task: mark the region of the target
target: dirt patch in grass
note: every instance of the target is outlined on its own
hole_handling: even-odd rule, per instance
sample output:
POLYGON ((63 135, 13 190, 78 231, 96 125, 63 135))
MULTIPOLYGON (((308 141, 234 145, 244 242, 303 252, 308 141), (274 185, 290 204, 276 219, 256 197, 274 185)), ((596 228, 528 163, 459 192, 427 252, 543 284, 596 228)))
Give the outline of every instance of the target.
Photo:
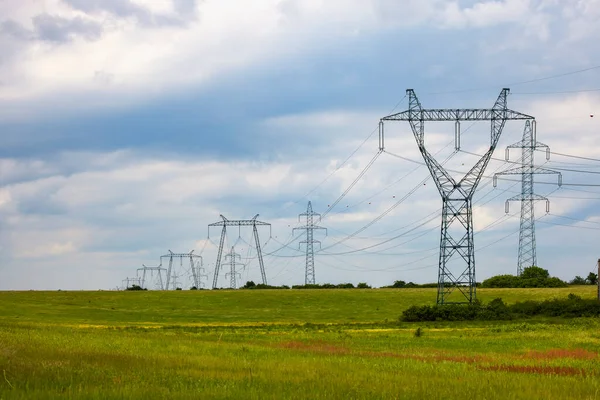
POLYGON ((472 364, 488 361, 490 360, 480 356, 468 356, 448 355, 437 353, 433 353, 429 355, 402 354, 387 352, 379 353, 375 352, 361 353, 361 355, 374 357, 388 357, 404 359, 408 359, 426 362, 443 362, 445 361, 450 362, 465 363, 472 364))
POLYGON ((544 360, 565 359, 570 359, 589 360, 598 358, 598 353, 593 352, 583 349, 577 348, 575 349, 552 349, 544 351, 530 351, 523 356, 523 358, 528 359, 544 360))
POLYGON ((287 349, 316 352, 326 354, 332 354, 345 355, 350 354, 362 357, 381 357, 403 359, 407 359, 425 362, 452 362, 474 364, 491 360, 481 356, 470 356, 450 355, 435 353, 427 355, 403 354, 390 352, 358 351, 352 351, 348 348, 321 341, 310 342, 294 341, 279 343, 276 347, 287 349))
POLYGON ((309 342, 293 341, 292 341, 279 344, 278 347, 288 349, 296 350, 317 352, 327 354, 349 354, 352 352, 347 348, 335 345, 321 341, 309 342))
POLYGON ((571 367, 551 366, 519 366, 515 365, 511 366, 507 365, 492 365, 490 366, 483 366, 478 368, 487 371, 499 371, 521 373, 553 375, 570 376, 586 375, 585 369, 571 367))

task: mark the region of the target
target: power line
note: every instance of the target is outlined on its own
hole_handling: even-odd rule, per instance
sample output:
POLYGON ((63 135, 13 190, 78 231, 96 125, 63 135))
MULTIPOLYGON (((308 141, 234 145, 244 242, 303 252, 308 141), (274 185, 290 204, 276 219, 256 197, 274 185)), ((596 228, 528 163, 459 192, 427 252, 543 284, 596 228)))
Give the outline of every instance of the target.
POLYGON ((581 159, 585 160, 592 161, 600 162, 600 159, 588 157, 581 156, 563 153, 555 152, 550 152, 551 154, 561 156, 570 158, 581 159))
POLYGON ((600 222, 583 220, 571 217, 558 215, 548 213, 552 216, 558 218, 566 219, 578 222, 582 222, 600 225, 600 222))
MULTIPOLYGON (((553 79, 585 72, 596 69, 600 69, 600 65, 590 67, 586 68, 568 72, 549 76, 538 78, 517 82, 502 85, 502 87, 511 87, 553 79)), ((426 93, 429 95, 452 94, 479 91, 494 89, 498 86, 490 86, 484 87, 467 89, 448 91, 440 92, 426 93)))
POLYGON ((378 151, 365 167, 354 180, 347 188, 328 208, 323 214, 322 218, 325 218, 339 203, 354 187, 372 166, 379 157, 383 151, 378 151))
POLYGON ((578 93, 595 92, 600 91, 600 89, 585 89, 581 90, 576 90, 558 91, 536 92, 531 92, 511 93, 514 95, 539 95, 560 94, 567 94, 578 93))
MULTIPOLYGON (((346 165, 351 158, 367 143, 379 129, 379 127, 376 127, 360 144, 344 161, 340 164, 324 179, 316 186, 307 193, 301 198, 292 203, 290 206, 297 204, 304 199, 307 198, 326 182, 342 168, 346 165)), ((393 113, 406 97, 406 93, 403 98, 399 100, 397 104, 393 108, 390 113, 393 113)))
POLYGON ((600 65, 596 65, 591 67, 559 74, 554 75, 545 77, 518 82, 508 84, 508 86, 514 86, 526 84, 548 80, 576 74, 586 72, 591 70, 600 69, 600 65))
POLYGON ((600 228, 588 227, 579 226, 562 224, 546 221, 539 221, 545 224, 567 227, 579 229, 594 230, 600 231, 600 228))

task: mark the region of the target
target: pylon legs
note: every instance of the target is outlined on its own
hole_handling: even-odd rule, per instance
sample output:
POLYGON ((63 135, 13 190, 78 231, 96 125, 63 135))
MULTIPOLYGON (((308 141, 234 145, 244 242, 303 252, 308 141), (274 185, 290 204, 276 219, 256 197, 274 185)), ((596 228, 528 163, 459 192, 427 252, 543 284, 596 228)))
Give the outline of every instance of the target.
POLYGON ((437 304, 472 302, 476 297, 475 263, 473 229, 472 214, 472 199, 443 199, 440 251, 439 262, 437 304), (461 293, 451 296, 456 289, 461 293), (453 258, 455 262, 450 263, 453 258))

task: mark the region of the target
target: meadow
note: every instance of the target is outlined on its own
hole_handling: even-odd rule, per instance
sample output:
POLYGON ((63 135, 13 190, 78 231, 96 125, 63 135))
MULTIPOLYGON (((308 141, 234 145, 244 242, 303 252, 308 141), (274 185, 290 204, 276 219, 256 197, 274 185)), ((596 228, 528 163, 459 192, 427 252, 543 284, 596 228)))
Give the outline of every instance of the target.
MULTIPOLYGON (((530 319, 517 321, 408 323, 398 321, 401 312, 412 305, 433 304, 436 289, 336 290, 192 291, 156 292, 0 292, 0 399, 152 399, 373 399, 472 398, 483 399, 600 399, 600 319, 530 319)), ((567 296, 570 292, 585 298, 594 298, 595 287, 580 286, 557 289, 478 289, 478 296, 484 303, 500 296, 508 303, 567 296)))

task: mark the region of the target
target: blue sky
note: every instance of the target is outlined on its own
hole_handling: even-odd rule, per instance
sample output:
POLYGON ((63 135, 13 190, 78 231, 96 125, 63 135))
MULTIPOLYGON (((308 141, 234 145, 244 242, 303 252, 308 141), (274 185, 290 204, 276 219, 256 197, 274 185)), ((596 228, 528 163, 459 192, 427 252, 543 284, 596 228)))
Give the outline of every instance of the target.
MULTIPOLYGON (((0 229, 1 289, 112 289, 144 263, 153 266, 168 249, 178 252, 204 249, 205 266, 212 275, 218 230, 207 241, 207 225, 218 220, 221 213, 232 219, 257 215, 273 225, 273 239, 266 243, 265 252, 272 253, 286 243, 309 199, 317 212, 324 212, 352 182, 378 150, 376 134, 343 164, 389 111, 406 109, 405 90, 414 87, 425 107, 491 107, 502 87, 511 87, 509 107, 537 117, 539 139, 557 152, 599 158, 600 98, 600 71, 596 40, 599 33, 600 1, 582 0, 575 3, 547 0, 459 1, 259 0, 251 4, 232 0, 118 0, 102 1, 56 0, 40 1, 4 1, 0 6, 0 229)), ((366 281, 379 287, 399 279, 426 282, 436 281, 439 217, 418 227, 440 208, 440 198, 430 180, 384 218, 353 238, 336 245, 340 240, 369 223, 428 176, 427 168, 383 154, 360 182, 321 223, 330 230, 322 245, 337 254, 371 246, 400 234, 406 235, 367 251, 336 255, 317 254, 317 282, 366 281)), ((536 185, 538 194, 551 194, 552 212, 546 217, 543 204, 536 207, 539 264, 564 280, 590 272, 598 256, 600 187, 536 185)), ((512 204, 511 217, 504 215, 504 200, 519 191, 518 183, 502 181, 496 190, 486 177, 475 200, 477 279, 515 271, 518 235, 508 235, 518 230, 518 204, 512 204)), ((297 241, 265 259, 269 280, 276 284, 302 284, 304 263, 297 241)), ((387 146, 391 152, 421 162, 410 128, 400 124, 387 130, 387 146)), ((228 240, 247 260, 242 280, 260 277, 249 233, 231 234, 228 240)), ((555 156, 543 166, 600 172, 599 162, 555 156)), ((464 149, 481 153, 489 137, 487 125, 475 125, 463 137, 464 149)), ((452 138, 453 127, 433 124, 426 133, 432 151, 441 150, 452 138)), ((494 157, 504 158, 504 147, 519 140, 523 126, 508 123, 494 157)), ((563 171, 565 183, 600 184, 597 175, 563 171)), ((475 161, 473 156, 459 152, 448 165, 462 171, 475 161)), ((492 161, 486 175, 508 168, 508 164, 492 161)))

